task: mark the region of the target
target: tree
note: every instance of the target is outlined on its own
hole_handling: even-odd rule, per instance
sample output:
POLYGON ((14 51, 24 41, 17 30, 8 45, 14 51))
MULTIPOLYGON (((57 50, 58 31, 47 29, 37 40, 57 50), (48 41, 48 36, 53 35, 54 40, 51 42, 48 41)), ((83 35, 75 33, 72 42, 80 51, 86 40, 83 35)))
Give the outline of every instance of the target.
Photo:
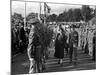
POLYGON ((86 22, 89 21, 92 17, 92 8, 91 8, 87 5, 83 5, 81 11, 82 16, 85 22, 86 20, 86 22))
POLYGON ((57 16, 57 21, 68 21, 68 12, 64 11, 63 13, 59 14, 58 18, 57 16))
POLYGON ((18 19, 23 20, 24 18, 23 19, 22 14, 17 13, 13 13, 15 14, 11 16, 15 19, 18 19))
POLYGON ((57 15, 55 14, 51 14, 53 15, 49 15, 47 18, 47 21, 50 22, 51 21, 52 22, 57 21, 57 15))
POLYGON ((73 21, 78 21, 83 20, 82 13, 81 15, 81 10, 79 9, 74 9, 73 12, 73 21))
POLYGON ((42 47, 42 50, 47 50, 47 47, 51 46, 50 45, 51 39, 52 41, 53 34, 53 30, 50 29, 50 27, 49 29, 47 25, 45 26, 42 24, 38 23, 35 27, 35 32, 39 37, 39 41, 42 47))
POLYGON ((74 16, 73 13, 73 9, 69 9, 68 11, 64 11, 63 13, 59 14, 58 18, 57 16, 57 21, 59 21, 63 22, 64 20, 64 22, 73 21, 74 20, 73 17, 74 16))
POLYGON ((70 22, 73 21, 73 9, 69 9, 68 14, 68 19, 69 17, 68 21, 70 22))
POLYGON ((11 20, 12 26, 14 24, 18 25, 19 23, 23 23, 24 22, 24 18, 21 14, 17 13, 13 13, 15 14, 11 16, 11 20))
POLYGON ((36 13, 30 12, 32 13, 29 13, 26 17, 26 21, 28 21, 33 18, 38 17, 38 14, 36 13))
POLYGON ((57 21, 63 21, 64 20, 63 17, 63 13, 59 14, 59 16, 57 17, 57 21))

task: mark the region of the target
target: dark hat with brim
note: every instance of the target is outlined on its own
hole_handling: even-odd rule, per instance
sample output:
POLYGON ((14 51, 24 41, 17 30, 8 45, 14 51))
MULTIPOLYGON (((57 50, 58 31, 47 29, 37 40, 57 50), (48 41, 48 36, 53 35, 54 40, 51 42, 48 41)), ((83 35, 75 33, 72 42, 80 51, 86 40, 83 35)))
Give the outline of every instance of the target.
POLYGON ((39 23, 39 20, 36 18, 32 18, 34 19, 30 19, 28 22, 28 23, 33 24, 39 23))

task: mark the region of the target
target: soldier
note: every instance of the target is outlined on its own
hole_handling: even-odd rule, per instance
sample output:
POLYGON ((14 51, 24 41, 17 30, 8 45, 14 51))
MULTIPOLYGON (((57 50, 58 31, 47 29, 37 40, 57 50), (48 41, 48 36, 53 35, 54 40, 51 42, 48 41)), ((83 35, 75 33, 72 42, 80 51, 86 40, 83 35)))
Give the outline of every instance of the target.
POLYGON ((36 34, 35 29, 37 24, 40 24, 38 19, 34 19, 32 22, 32 27, 29 34, 29 42, 27 51, 30 62, 30 66, 29 73, 32 73, 41 72, 41 66, 40 68, 41 65, 41 61, 42 63, 41 58, 42 60, 41 55, 42 57, 41 52, 41 45, 39 40, 39 36, 36 34))
POLYGON ((78 33, 75 29, 73 25, 70 35, 69 33, 69 46, 70 50, 69 51, 70 63, 72 63, 72 57, 74 54, 74 59, 75 63, 74 61, 75 65, 77 61, 77 53, 78 41, 78 33))

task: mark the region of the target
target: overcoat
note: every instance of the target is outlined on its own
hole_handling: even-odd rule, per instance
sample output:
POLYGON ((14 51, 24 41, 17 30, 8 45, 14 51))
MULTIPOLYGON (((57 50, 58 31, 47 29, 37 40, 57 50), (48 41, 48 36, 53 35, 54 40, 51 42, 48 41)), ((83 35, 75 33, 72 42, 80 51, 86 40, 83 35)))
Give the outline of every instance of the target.
POLYGON ((64 58, 64 38, 62 37, 59 41, 56 37, 55 46, 55 52, 54 56, 58 58, 64 58))

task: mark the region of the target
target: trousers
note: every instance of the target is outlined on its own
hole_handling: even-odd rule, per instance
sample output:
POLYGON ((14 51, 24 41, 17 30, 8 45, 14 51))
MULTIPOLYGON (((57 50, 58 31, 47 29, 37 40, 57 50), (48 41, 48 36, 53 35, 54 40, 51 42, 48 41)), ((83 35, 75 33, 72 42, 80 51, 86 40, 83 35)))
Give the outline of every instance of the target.
POLYGON ((70 45, 69 55, 70 61, 71 63, 73 59, 75 63, 76 61, 77 63, 77 46, 74 47, 73 45, 71 47, 70 45))

